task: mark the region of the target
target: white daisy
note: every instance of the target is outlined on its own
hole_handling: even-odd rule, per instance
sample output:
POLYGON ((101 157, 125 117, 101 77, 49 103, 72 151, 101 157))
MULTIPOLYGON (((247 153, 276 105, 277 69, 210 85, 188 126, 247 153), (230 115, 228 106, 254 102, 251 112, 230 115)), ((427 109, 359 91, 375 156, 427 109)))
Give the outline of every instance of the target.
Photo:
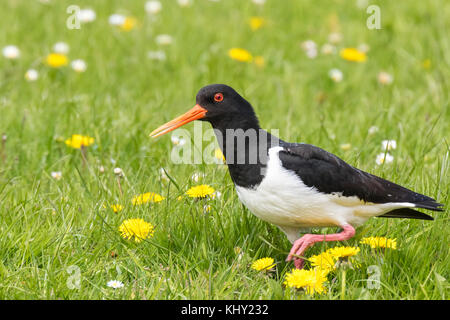
POLYGON ((57 42, 53 47, 53 51, 56 53, 67 55, 69 52, 70 48, 68 44, 64 42, 57 42))
POLYGON ((191 4, 191 0, 177 0, 178 4, 182 7, 186 7, 190 5, 191 4))
POLYGON ((183 146, 186 142, 187 141, 183 138, 179 137, 175 135, 172 135, 171 138, 172 143, 176 146, 183 146))
POLYGON ((123 15, 119 14, 114 14, 108 17, 110 18, 108 19, 109 23, 110 24, 114 26, 119 26, 123 25, 126 19, 127 18, 123 15))
POLYGON ((56 180, 60 180, 62 177, 62 173, 59 171, 55 171, 57 172, 51 172, 51 177, 55 179, 56 180))
POLYGON ((392 83, 393 81, 393 76, 386 72, 382 71, 378 74, 377 78, 379 83, 383 85, 388 85, 392 83))
POLYGON ((357 48, 360 51, 364 53, 367 53, 370 49, 369 45, 365 43, 360 44, 357 48))
POLYGON ((383 140, 382 142, 382 146, 383 150, 391 151, 392 150, 396 149, 397 146, 396 141, 397 140, 383 140))
POLYGON ((368 130, 368 134, 370 135, 374 134, 379 131, 379 128, 376 126, 371 126, 368 130))
POLYGON ((264 5, 266 1, 267 0, 252 0, 253 3, 259 5, 264 5))
POLYGON ((81 23, 88 23, 94 21, 96 18, 96 13, 94 10, 90 9, 82 9, 78 11, 77 17, 81 23))
POLYGON ((202 173, 195 173, 191 176, 191 180, 194 180, 192 181, 197 182, 204 177, 204 174, 202 173))
POLYGON ((150 14, 155 14, 159 13, 162 9, 162 5, 161 2, 157 1, 147 1, 145 4, 145 11, 150 14))
POLYGON ((25 78, 26 80, 32 82, 30 81, 35 81, 39 78, 39 74, 38 74, 37 70, 33 69, 28 69, 25 74, 25 78))
POLYGON ((114 171, 113 169, 115 175, 119 176, 123 176, 123 172, 121 168, 117 167, 118 168, 114 168, 114 171))
POLYGON ((4 47, 2 51, 4 57, 11 60, 18 59, 20 56, 20 51, 18 47, 14 45, 9 45, 5 47, 4 47))
POLYGON ((157 44, 162 45, 169 45, 171 44, 173 40, 172 36, 166 34, 163 34, 156 36, 155 40, 157 44))
POLYGON ((117 280, 110 280, 109 282, 108 280, 107 286, 112 288, 116 289, 124 287, 124 285, 121 281, 117 280))
POLYGON ((80 59, 76 59, 71 62, 71 66, 74 71, 81 73, 81 72, 85 72, 87 68, 86 62, 85 61, 80 59))
POLYGON ((328 74, 331 79, 335 82, 341 82, 343 79, 343 74, 341 70, 334 68, 330 70, 328 74))
POLYGON ((387 164, 393 162, 394 158, 393 156, 388 153, 381 153, 377 155, 376 160, 375 160, 377 165, 380 165, 385 163, 387 164))
POLYGON ((308 58, 313 59, 317 57, 317 52, 318 54, 317 48, 311 48, 313 49, 306 50, 306 54, 308 58))
POLYGON ((317 47, 316 43, 312 40, 305 40, 305 41, 301 43, 301 47, 306 51, 314 49, 318 48, 317 47))

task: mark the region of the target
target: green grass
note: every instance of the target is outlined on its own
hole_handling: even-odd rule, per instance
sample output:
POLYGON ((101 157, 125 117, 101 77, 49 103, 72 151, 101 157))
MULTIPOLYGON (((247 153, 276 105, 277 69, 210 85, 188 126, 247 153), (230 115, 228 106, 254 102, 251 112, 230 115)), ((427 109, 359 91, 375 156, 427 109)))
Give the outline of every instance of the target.
MULTIPOLYGON (((283 288, 284 274, 294 266, 284 260, 291 246, 279 229, 258 219, 240 204, 226 168, 216 165, 176 165, 170 162, 171 143, 169 136, 154 141, 147 136, 152 130, 193 106, 197 90, 210 83, 225 83, 232 86, 253 104, 264 128, 278 128, 283 140, 312 143, 336 154, 353 165, 432 197, 449 207, 449 147, 450 3, 446 1, 376 1, 381 9, 381 30, 366 29, 366 11, 357 7, 354 1, 280 1, 270 0, 262 7, 240 0, 215 2, 196 0, 190 8, 180 8, 175 1, 163 1, 163 8, 156 21, 149 21, 144 10, 144 1, 76 1, 81 7, 93 7, 98 19, 76 31, 65 28, 67 6, 75 1, 52 1, 48 4, 26 0, 2 0, 0 6, 0 47, 15 43, 21 50, 21 58, 13 62, 0 57, 0 133, 7 136, 0 159, 0 299, 341 299, 342 273, 330 277, 328 294, 311 296, 283 288), (359 64, 342 60, 338 54, 308 59, 300 46, 301 41, 311 39, 322 45, 333 27, 344 36, 339 48, 367 43, 370 47, 367 62, 359 64), (68 67, 61 70, 50 70, 41 62, 58 40, 70 44, 69 59, 83 58, 89 66, 85 73, 77 74, 68 67), (213 207, 208 214, 203 214, 203 201, 175 200, 196 182, 189 179, 195 171, 206 175, 201 181, 222 192, 220 199, 206 201, 213 207), (117 229, 124 219, 140 217, 156 226, 155 236, 139 245, 122 239, 117 229), (95 145, 87 148, 87 164, 83 163, 80 151, 68 148, 62 141, 75 133, 87 134, 95 138, 95 145), (226 54, 231 47, 241 47, 265 58, 264 68, 231 60, 226 54), (129 32, 121 32, 108 24, 108 16, 122 11, 137 18, 140 26, 129 32), (168 60, 160 62, 147 59, 147 51, 159 49, 153 38, 159 34, 170 34, 174 39, 173 44, 164 48, 168 60), (398 147, 392 153, 395 162, 380 167, 374 163, 383 139, 396 139, 398 147), (134 207, 130 202, 134 195, 151 191, 167 197, 162 203, 134 207), (278 262, 275 271, 268 276, 250 269, 251 262, 268 255, 278 262), (252 16, 263 16, 267 22, 261 30, 251 31, 246 21, 252 16), (383 69, 394 76, 394 82, 386 87, 377 83, 377 75, 383 69), (333 83, 328 76, 330 68, 339 68, 345 74, 342 83, 333 83), (39 70, 40 79, 30 83, 23 79, 25 71, 32 67, 39 70), (159 170, 165 168, 180 188, 161 180, 159 170), (114 167, 123 168, 122 195, 113 172, 114 167), (111 279, 121 280, 126 286, 115 291, 105 285, 111 279), (122 202, 124 210, 116 214, 102 205, 122 202), (70 289, 77 269, 80 273, 80 288, 70 289), (62 171, 62 179, 57 181, 50 176, 51 171, 62 171), (367 135, 370 126, 380 127, 375 135, 367 135), (351 150, 343 151, 339 146, 350 142, 351 150), (429 58, 431 68, 423 68, 423 62, 429 58), (76 266, 75 273, 68 273, 69 266, 76 266), (103 174, 97 169, 101 164, 106 170, 103 174)), ((449 257, 448 211, 433 214, 435 221, 371 218, 346 245, 359 245, 360 237, 374 235, 397 238, 399 249, 381 253, 361 245, 360 268, 347 271, 345 289, 346 299, 448 299, 449 257), (367 289, 368 269, 371 265, 380 267, 380 289, 367 289)), ((318 244, 306 253, 310 255, 322 252, 325 246, 318 244)), ((332 228, 314 232, 334 232, 332 228)))

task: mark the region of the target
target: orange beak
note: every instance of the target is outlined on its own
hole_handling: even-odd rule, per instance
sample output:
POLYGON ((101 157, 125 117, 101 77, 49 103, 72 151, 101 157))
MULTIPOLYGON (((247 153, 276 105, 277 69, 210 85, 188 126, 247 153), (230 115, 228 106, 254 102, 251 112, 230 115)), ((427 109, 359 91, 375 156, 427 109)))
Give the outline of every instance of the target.
POLYGON ((165 134, 192 121, 199 119, 204 118, 207 110, 202 107, 197 103, 193 108, 184 114, 172 120, 161 126, 152 132, 150 136, 154 138, 165 134))

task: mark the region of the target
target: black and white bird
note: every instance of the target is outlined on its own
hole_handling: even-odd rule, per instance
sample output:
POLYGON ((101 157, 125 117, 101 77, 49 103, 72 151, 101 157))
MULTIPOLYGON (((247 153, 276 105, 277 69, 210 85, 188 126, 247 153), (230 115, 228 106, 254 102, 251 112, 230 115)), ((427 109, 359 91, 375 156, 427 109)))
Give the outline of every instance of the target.
POLYGON ((354 236, 356 227, 362 224, 371 217, 404 218, 434 220, 430 216, 412 209, 419 208, 442 212, 442 205, 429 197, 412 191, 399 185, 353 167, 331 153, 310 144, 285 142, 261 129, 252 106, 232 88, 226 85, 216 84, 203 87, 196 96, 196 105, 185 114, 163 125, 151 133, 151 137, 158 137, 194 120, 208 121, 214 129, 223 153, 240 201, 256 216, 279 227, 293 245, 287 260, 294 260, 296 268, 302 268, 303 264, 302 256, 307 248, 316 242, 325 241, 340 241, 349 239, 354 236), (312 227, 334 227, 340 227, 342 231, 335 234, 306 234, 299 238, 299 232, 312 227))

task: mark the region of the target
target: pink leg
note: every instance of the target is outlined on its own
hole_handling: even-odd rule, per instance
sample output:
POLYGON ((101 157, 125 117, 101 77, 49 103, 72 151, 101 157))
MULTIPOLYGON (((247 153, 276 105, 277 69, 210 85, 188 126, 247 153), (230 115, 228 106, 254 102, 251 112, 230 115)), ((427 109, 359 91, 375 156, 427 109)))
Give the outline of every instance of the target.
POLYGON ((299 269, 303 268, 304 260, 295 256, 302 256, 306 249, 312 245, 316 242, 327 241, 340 241, 347 240, 351 238, 355 235, 355 229, 349 224, 342 225, 343 231, 339 233, 327 235, 322 235, 306 234, 302 237, 294 242, 293 246, 286 260, 287 261, 291 261, 293 258, 294 260, 295 267, 299 269))

